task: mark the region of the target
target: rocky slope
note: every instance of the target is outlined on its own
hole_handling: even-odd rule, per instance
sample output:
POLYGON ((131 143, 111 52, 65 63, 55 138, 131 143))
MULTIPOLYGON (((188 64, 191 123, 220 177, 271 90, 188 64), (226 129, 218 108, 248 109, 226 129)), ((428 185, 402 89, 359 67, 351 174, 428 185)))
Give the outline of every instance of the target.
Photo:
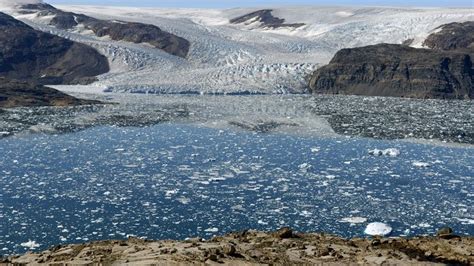
POLYGON ((27 264, 59 264, 63 263, 79 265, 103 263, 108 264, 148 265, 153 264, 179 265, 200 264, 251 265, 273 264, 282 265, 306 265, 325 264, 329 265, 350 264, 378 265, 382 264, 397 265, 420 265, 443 264, 468 265, 474 262, 474 237, 459 237, 449 234, 443 234, 437 237, 416 237, 411 239, 395 238, 352 239, 348 240, 324 234, 308 233, 309 234, 296 233, 287 227, 274 232, 247 231, 215 237, 207 241, 199 239, 191 239, 184 241, 151 241, 134 238, 130 238, 125 241, 104 241, 85 244, 57 246, 40 253, 4 258, 2 263, 27 264))
POLYGON ((310 88, 313 93, 348 94, 376 96, 388 96, 422 98, 437 98, 460 99, 474 98, 474 71, 472 67, 472 60, 469 54, 460 52, 448 52, 425 49, 418 49, 396 44, 380 44, 361 48, 345 49, 338 52, 328 65, 318 69, 310 78, 310 88))
POLYGON ((277 29, 278 28, 298 28, 306 25, 303 23, 285 23, 286 20, 278 17, 276 17, 272 14, 273 10, 269 9, 262 9, 264 10, 259 10, 231 19, 229 23, 236 24, 244 24, 261 23, 260 27, 263 28, 277 29))
POLYGON ((36 30, 6 14, 0 12, 0 107, 68 105, 89 104, 94 102, 77 99, 68 95, 41 85, 48 84, 86 84, 96 80, 95 76, 109 71, 109 66, 107 58, 89 46, 75 42, 36 30))
POLYGON ((310 91, 314 93, 345 94, 423 98, 464 99, 474 99, 474 73, 472 56, 474 52, 472 45, 474 30, 472 21, 464 23, 455 23, 443 26, 440 32, 431 34, 425 41, 425 45, 434 49, 422 49, 412 48, 405 45, 389 44, 381 44, 356 48, 339 50, 329 64, 315 71, 309 78, 310 91))
POLYGON ((60 84, 89 83, 95 79, 95 76, 105 73, 109 71, 109 66, 107 58, 99 53, 94 49, 86 45, 78 43, 53 35, 36 30, 6 14, 0 12, 0 77, 27 81, 39 84, 60 84))
POLYGON ((474 49, 474 21, 469 21, 462 23, 452 23, 441 26, 437 28, 438 32, 431 34, 424 42, 424 46, 434 49, 443 50, 468 49, 474 49))
POLYGON ((114 41, 123 41, 135 43, 147 43, 170 54, 185 58, 189 52, 190 44, 187 40, 162 30, 158 27, 150 24, 137 23, 133 22, 114 21, 102 20, 81 14, 70 12, 65 12, 47 4, 41 3, 39 4, 28 4, 22 6, 23 13, 37 13, 41 17, 53 16, 49 24, 61 29, 66 30, 76 29, 80 27, 86 30, 91 30, 96 36, 101 37, 107 36, 114 41))
POLYGON ((8 108, 22 106, 59 106, 82 105, 99 103, 98 101, 86 100, 81 100, 51 88, 36 84, 5 79, 0 77, 0 107, 4 108, 8 108))

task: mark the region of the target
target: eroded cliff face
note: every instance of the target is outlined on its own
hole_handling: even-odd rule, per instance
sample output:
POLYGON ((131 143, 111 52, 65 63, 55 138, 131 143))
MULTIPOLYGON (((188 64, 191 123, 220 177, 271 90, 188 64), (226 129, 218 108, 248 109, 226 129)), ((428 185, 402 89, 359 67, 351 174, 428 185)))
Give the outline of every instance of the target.
POLYGON ((96 76, 109 71, 108 59, 91 47, 56 36, 36 30, 6 14, 0 12, 0 107, 35 106, 57 106, 91 104, 96 102, 81 100, 42 85, 49 84, 87 84, 96 80, 96 76))
POLYGON ((474 29, 472 21, 465 23, 455 23, 442 26, 442 30, 429 36, 424 44, 433 49, 419 49, 397 44, 381 44, 363 47, 340 50, 328 64, 314 72, 309 78, 309 88, 312 93, 365 95, 370 96, 386 96, 420 98, 463 99, 474 99, 474 76, 473 61, 474 49, 472 45, 472 36, 474 29))
POLYGON ((109 71, 109 66, 107 58, 91 47, 78 43, 53 35, 36 30, 6 14, 0 12, 0 77, 25 81, 37 84, 66 84, 89 83, 95 80, 95 76, 105 73, 109 71))
POLYGON ((170 54, 184 58, 187 56, 190 48, 190 41, 162 30, 158 27, 154 25, 132 22, 116 21, 102 20, 91 17, 85 15, 62 11, 48 4, 29 4, 22 6, 23 12, 30 13, 36 13, 40 16, 53 16, 49 24, 61 29, 66 30, 73 29, 80 25, 84 28, 90 30, 98 37, 109 36, 112 40, 119 41, 123 41, 135 43, 147 43, 170 54))
POLYGON ((426 98, 466 99, 474 97, 474 71, 472 67, 472 59, 469 54, 461 52, 448 52, 425 49, 417 49, 401 45, 389 44, 376 45, 350 49, 344 49, 338 52, 328 65, 317 70, 310 78, 310 87, 312 93, 346 94, 377 96, 388 96, 403 97, 426 98))

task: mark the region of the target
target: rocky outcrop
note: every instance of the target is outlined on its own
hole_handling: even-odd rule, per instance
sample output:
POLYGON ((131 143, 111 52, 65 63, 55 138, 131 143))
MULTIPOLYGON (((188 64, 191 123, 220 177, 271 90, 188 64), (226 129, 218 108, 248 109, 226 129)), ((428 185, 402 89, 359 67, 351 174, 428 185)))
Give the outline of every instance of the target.
POLYGON ((53 89, 40 85, 36 85, 32 83, 10 80, 0 77, 0 108, 9 108, 23 106, 63 106, 78 105, 97 104, 97 101, 85 100, 81 100, 53 89))
POLYGON ((438 32, 432 34, 424 41, 423 45, 432 49, 445 50, 468 49, 474 50, 474 21, 469 21, 462 23, 452 23, 443 25, 437 28, 438 32))
POLYGON ((95 80, 95 76, 105 73, 109 71, 109 66, 107 58, 99 53, 93 48, 83 44, 78 43, 53 35, 36 30, 6 14, 0 12, 0 77, 31 82, 37 84, 66 84, 89 83, 95 80))
POLYGON ((472 59, 469 53, 457 52, 438 51, 427 49, 417 49, 402 45, 388 44, 381 44, 357 48, 340 50, 327 66, 320 68, 310 77, 309 86, 312 93, 363 95, 374 96, 387 96, 421 98, 466 99, 474 99, 474 72, 472 59))
POLYGON ((260 10, 238 17, 230 20, 230 23, 235 24, 248 24, 252 23, 257 22, 261 23, 261 28, 269 28, 273 29, 280 28, 298 28, 306 25, 303 23, 285 23, 285 19, 280 18, 276 17, 272 14, 273 10, 269 9, 263 9, 265 10, 260 10))
POLYGON ((91 47, 36 30, 6 14, 0 12, 0 107, 35 106, 58 106, 92 104, 98 102, 94 101, 81 100, 42 85, 47 84, 86 84, 96 80, 95 76, 108 72, 109 68, 108 60, 91 47))
POLYGON ((97 37, 109 36, 112 40, 119 41, 123 41, 135 43, 147 43, 170 54, 185 58, 189 52, 190 46, 190 42, 185 39, 162 30, 158 27, 153 25, 133 22, 115 21, 102 20, 84 15, 60 10, 48 4, 30 4, 22 6, 23 12, 30 13, 36 13, 40 16, 55 16, 51 19, 50 24, 60 29, 69 30, 81 25, 84 29, 91 30, 97 37))
POLYGON ((309 88, 312 93, 343 94, 349 94, 375 96, 387 96, 421 98, 462 99, 474 99, 474 70, 473 66, 474 46, 474 22, 466 22, 464 23, 453 23, 440 26, 437 32, 432 34, 425 40, 424 45, 432 49, 417 49, 409 47, 412 40, 408 40, 401 45, 389 44, 382 44, 350 49, 344 49, 338 52, 328 65, 317 70, 309 78, 309 88))
POLYGON ((183 241, 152 241, 135 238, 130 238, 126 240, 115 240, 73 245, 61 245, 39 253, 29 253, 22 256, 3 258, 3 263, 17 265, 58 264, 77 265, 95 264, 116 265, 126 264, 141 265, 193 265, 197 264, 248 265, 372 265, 438 265, 442 264, 459 265, 470 265, 474 260, 474 238, 449 235, 452 237, 415 237, 410 239, 398 238, 387 238, 375 237, 371 239, 354 238, 349 240, 327 234, 305 233, 297 233, 288 228, 284 228, 274 232, 244 231, 216 237, 206 241, 198 238, 190 239, 183 241))

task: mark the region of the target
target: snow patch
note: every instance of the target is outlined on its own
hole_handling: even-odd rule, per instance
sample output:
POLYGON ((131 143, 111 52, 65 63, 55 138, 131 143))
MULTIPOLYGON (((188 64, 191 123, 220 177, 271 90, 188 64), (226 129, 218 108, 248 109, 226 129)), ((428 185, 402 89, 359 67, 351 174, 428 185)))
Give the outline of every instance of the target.
POLYGON ((335 13, 337 16, 342 17, 350 17, 354 15, 354 13, 352 12, 343 11, 339 11, 335 13))
POLYGON ((28 4, 36 4, 43 3, 43 1, 39 0, 0 0, 0 7, 13 7, 28 4))

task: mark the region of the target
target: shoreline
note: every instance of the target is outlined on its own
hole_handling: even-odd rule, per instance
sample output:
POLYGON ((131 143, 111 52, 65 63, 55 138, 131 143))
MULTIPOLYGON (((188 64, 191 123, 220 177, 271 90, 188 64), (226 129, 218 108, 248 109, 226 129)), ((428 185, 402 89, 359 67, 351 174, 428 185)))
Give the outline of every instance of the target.
POLYGON ((231 265, 260 265, 264 264, 293 265, 327 264, 331 265, 342 264, 351 264, 378 265, 382 264, 399 265, 435 265, 444 264, 467 265, 474 263, 474 237, 456 236, 450 231, 446 234, 438 233, 438 236, 428 236, 408 238, 387 238, 379 237, 346 239, 323 233, 303 233, 295 232, 289 228, 283 228, 274 232, 264 232, 252 230, 232 233, 222 236, 216 236, 208 240, 193 238, 182 241, 167 240, 155 241, 131 237, 127 240, 107 240, 82 244, 60 245, 38 253, 29 252, 23 255, 6 257, 0 260, 0 265, 21 264, 68 264, 79 265, 94 264, 161 265, 218 264, 231 265))

